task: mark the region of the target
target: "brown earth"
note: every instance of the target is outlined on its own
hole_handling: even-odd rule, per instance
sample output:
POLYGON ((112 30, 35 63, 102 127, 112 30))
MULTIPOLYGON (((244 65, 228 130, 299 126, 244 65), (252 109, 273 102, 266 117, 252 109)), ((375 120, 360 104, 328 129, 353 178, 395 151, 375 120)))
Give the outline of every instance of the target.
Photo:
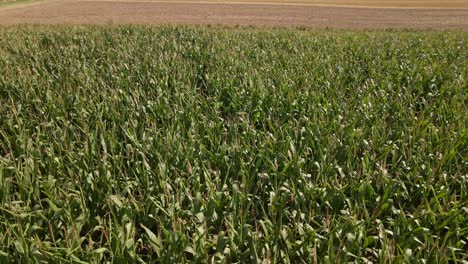
MULTIPOLYGON (((396 3, 405 1, 399 0, 381 0, 377 1, 363 0, 330 0, 326 1, 312 0, 298 0, 304 3, 284 3, 280 0, 276 3, 258 3, 253 0, 246 0, 242 3, 208 1, 200 2, 151 1, 123 0, 114 1, 108 0, 94 1, 84 0, 51 0, 32 4, 0 8, 0 24, 10 25, 15 24, 192 24, 279 26, 300 26, 322 28, 344 28, 375 29, 395 28, 438 29, 468 29, 468 8, 464 8, 468 0, 440 1, 430 0, 426 1, 426 7, 416 5, 412 7, 404 7, 396 3), (380 3, 381 6, 389 6, 398 8, 373 7, 365 2, 380 3), (337 6, 349 2, 360 7, 337 6), (435 2, 445 2, 446 6, 435 6, 435 2), (324 2, 331 5, 319 5, 324 2)), ((420 3, 422 0, 406 1, 407 2, 420 3)))

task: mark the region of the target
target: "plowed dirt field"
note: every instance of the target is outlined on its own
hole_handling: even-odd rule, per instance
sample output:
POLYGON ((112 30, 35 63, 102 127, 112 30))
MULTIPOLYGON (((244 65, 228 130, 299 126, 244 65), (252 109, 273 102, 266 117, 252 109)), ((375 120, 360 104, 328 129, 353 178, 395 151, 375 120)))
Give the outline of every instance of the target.
POLYGON ((382 1, 358 0, 353 1, 339 0, 320 1, 316 0, 301 0, 294 2, 287 2, 276 0, 268 2, 256 2, 245 0, 237 2, 205 1, 201 2, 189 1, 153 1, 119 0, 115 1, 51 0, 28 4, 21 4, 0 8, 0 24, 152 24, 200 24, 223 25, 288 26, 297 27, 379 29, 393 28, 434 29, 468 29, 468 0, 440 1, 431 0, 425 1, 404 1, 398 0, 382 1))

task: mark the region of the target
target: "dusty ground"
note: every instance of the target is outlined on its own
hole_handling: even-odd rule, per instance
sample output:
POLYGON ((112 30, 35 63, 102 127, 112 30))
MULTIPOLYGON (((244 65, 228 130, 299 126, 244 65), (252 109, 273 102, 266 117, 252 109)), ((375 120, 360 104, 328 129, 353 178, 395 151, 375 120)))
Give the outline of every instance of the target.
POLYGON ((468 29, 468 0, 455 0, 451 1, 435 0, 424 1, 420 0, 409 1, 397 0, 323 0, 299 0, 292 4, 285 3, 280 0, 272 0, 280 3, 259 3, 254 0, 239 0, 245 3, 236 3, 228 2, 220 3, 214 0, 199 2, 152 1, 122 0, 113 1, 107 0, 96 1, 84 0, 51 0, 33 4, 12 6, 0 9, 0 24, 153 24, 189 24, 283 26, 294 26, 342 28, 368 28, 372 29, 395 28, 464 29, 468 29), (337 6, 349 3, 360 7, 337 6), (409 8, 403 6, 403 2, 414 4, 409 8), (399 8, 386 8, 381 6, 390 6, 399 8), (326 2, 331 6, 320 5, 326 2), (439 6, 442 1, 445 6, 439 6), (374 7, 377 3, 381 7, 374 7), (421 2, 426 3, 424 8, 421 2))
MULTIPOLYGON (((159 2, 198 2, 221 3, 260 3, 303 4, 309 5, 348 6, 371 7, 395 7, 399 8, 403 7, 420 8, 468 8, 468 0, 101 0, 104 1, 118 1, 131 2, 129 1, 138 2, 144 1, 159 2)), ((82 0, 85 1, 95 1, 93 0, 82 0)))

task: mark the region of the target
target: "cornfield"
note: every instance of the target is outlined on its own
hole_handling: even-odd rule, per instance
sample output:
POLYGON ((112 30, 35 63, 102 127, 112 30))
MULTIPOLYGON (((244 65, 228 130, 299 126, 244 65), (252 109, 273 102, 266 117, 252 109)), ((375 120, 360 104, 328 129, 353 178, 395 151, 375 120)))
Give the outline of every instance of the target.
POLYGON ((468 153, 467 110, 468 34, 463 32, 359 31, 276 29, 165 26, 15 26, 0 28, 0 262, 45 263, 211 262, 216 263, 382 263, 397 262, 444 263, 468 260, 468 153))

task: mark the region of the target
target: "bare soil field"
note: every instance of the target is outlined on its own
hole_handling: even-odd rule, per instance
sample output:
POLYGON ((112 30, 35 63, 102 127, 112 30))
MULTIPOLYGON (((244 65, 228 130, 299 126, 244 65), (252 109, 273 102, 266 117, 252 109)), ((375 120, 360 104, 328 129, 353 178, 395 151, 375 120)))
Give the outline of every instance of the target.
POLYGON ((286 1, 276 0, 267 3, 250 0, 239 0, 245 2, 221 2, 217 0, 199 2, 191 1, 162 1, 112 0, 91 1, 87 0, 52 0, 28 5, 19 5, 0 8, 0 24, 10 25, 15 24, 194 24, 229 25, 282 26, 326 28, 347 28, 370 29, 404 28, 423 29, 468 29, 468 0, 440 1, 433 0, 423 1, 383 0, 379 1, 361 0, 331 0, 327 1, 313 0, 286 1))
MULTIPOLYGON (((272 4, 270 3, 290 5, 290 4, 332 6, 343 6, 366 7, 376 7, 399 8, 468 8, 468 0, 414 0, 101 0, 106 1, 143 2, 187 2, 191 3, 195 2, 200 3, 241 3, 264 4, 272 4)), ((82 0, 85 1, 95 1, 93 0, 82 0)))

